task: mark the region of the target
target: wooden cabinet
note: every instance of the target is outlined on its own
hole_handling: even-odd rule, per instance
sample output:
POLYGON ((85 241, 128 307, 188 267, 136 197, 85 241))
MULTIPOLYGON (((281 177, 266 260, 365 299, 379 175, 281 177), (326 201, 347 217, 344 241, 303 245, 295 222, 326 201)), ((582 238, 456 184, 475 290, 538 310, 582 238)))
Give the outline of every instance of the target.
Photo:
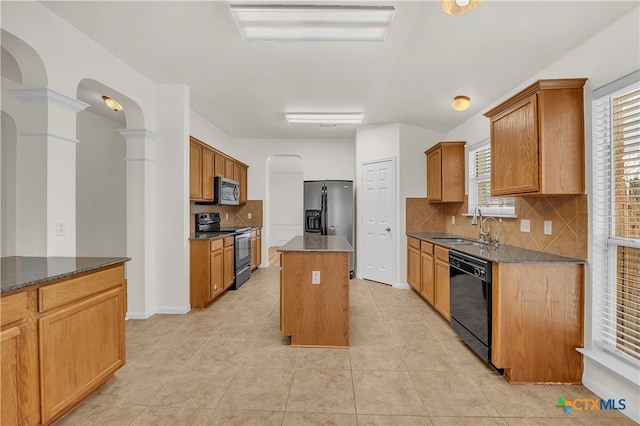
POLYGON ((256 267, 260 265, 262 262, 262 239, 261 235, 263 229, 259 228, 256 231, 256 267))
POLYGON ((235 245, 234 236, 225 237, 223 241, 223 283, 224 289, 226 289, 233 285, 235 276, 235 269, 234 258, 235 254, 234 251, 235 245))
POLYGON ((583 356, 575 348, 583 348, 584 316, 583 308, 584 294, 583 288, 584 276, 584 265, 568 263, 492 263, 492 342, 491 361, 497 368, 504 368, 504 378, 512 383, 581 383, 583 370, 583 356))
POLYGON ((425 152, 427 164, 427 198, 429 202, 463 202, 465 191, 465 153, 464 148, 465 142, 441 142, 436 145, 425 152))
POLYGON ((257 266, 257 251, 258 253, 257 244, 257 232, 255 229, 251 231, 251 260, 250 264, 251 266, 251 270, 254 270, 257 266))
POLYGON ((421 243, 421 252, 420 256, 421 260, 421 282, 420 293, 430 304, 434 305, 435 283, 434 268, 433 245, 430 243, 423 241, 421 243))
POLYGON ((36 424, 40 423, 37 330, 33 313, 35 309, 35 292, 22 292, 0 298, 1 305, 0 354, 1 363, 0 424, 9 425, 36 424))
POLYGON ((449 250, 439 246, 435 246, 435 271, 434 275, 435 279, 434 306, 447 320, 450 320, 450 288, 449 265, 448 255, 449 250))
POLYGON ((420 240, 412 237, 407 237, 407 282, 412 288, 418 292, 420 292, 420 272, 421 268, 420 257, 420 240))
POLYGON ((222 293, 225 288, 224 267, 224 239, 217 239, 215 240, 192 240, 190 243, 190 303, 192 308, 203 308, 222 293))
POLYGON ((214 176, 224 177, 238 181, 240 184, 240 204, 246 204, 247 200, 248 177, 248 166, 212 148, 208 145, 191 136, 190 139, 190 200, 195 201, 213 201, 214 197, 214 184, 213 180, 214 176))
POLYGON ((201 145, 191 140, 190 145, 190 199, 202 199, 202 151, 203 149, 201 145))
POLYGON ((410 285, 416 291, 444 317, 449 321, 450 319, 450 302, 448 250, 447 249, 413 237, 407 236, 407 281, 410 285))
POLYGON ((490 118, 491 144, 491 191, 493 196, 516 195, 543 195, 580 194, 584 192, 584 119, 583 88, 586 78, 570 79, 540 80, 483 115, 490 118))

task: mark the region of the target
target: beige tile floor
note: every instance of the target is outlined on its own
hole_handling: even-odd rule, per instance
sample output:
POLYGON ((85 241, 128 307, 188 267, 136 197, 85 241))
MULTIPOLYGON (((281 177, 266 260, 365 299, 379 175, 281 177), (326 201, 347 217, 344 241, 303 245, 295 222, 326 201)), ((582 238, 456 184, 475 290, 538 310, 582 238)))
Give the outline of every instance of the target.
POLYGON ((583 386, 541 385, 508 385, 502 377, 482 363, 456 336, 445 321, 412 290, 402 290, 363 280, 351 280, 351 349, 291 348, 279 330, 279 267, 257 270, 250 280, 238 290, 227 292, 206 309, 183 315, 157 315, 149 319, 127 321, 127 365, 117 372, 116 377, 61 420, 58 425, 429 425, 620 425, 635 423, 620 413, 611 411, 580 412, 572 410, 566 415, 554 405, 560 395, 567 399, 598 398, 583 386))

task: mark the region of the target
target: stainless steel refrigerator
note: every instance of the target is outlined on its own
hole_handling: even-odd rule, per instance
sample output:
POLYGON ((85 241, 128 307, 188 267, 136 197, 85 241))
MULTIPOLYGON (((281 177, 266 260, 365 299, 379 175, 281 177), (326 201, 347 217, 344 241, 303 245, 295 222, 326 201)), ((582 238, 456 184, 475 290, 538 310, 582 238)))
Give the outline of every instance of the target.
POLYGON ((354 249, 350 256, 350 269, 352 278, 355 271, 354 220, 354 194, 352 181, 330 180, 304 181, 304 235, 341 235, 347 238, 348 242, 354 249))

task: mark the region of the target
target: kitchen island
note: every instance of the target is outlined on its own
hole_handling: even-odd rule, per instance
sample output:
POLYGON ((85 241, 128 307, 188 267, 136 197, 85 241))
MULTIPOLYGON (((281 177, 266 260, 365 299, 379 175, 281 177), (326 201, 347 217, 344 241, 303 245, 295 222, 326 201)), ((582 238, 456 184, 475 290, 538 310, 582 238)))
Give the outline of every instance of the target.
POLYGON ((0 334, 2 359, 1 380, 1 424, 13 425, 32 424, 50 424, 74 407, 103 384, 114 377, 114 372, 125 364, 126 355, 125 340, 126 286, 124 262, 131 259, 119 257, 27 257, 15 256, 1 258, 1 287, 0 334))
POLYGON ((350 270, 349 255, 353 250, 344 236, 313 236, 297 236, 278 249, 281 254, 280 299, 280 324, 282 333, 291 337, 291 346, 338 347, 349 347, 349 278, 350 270))

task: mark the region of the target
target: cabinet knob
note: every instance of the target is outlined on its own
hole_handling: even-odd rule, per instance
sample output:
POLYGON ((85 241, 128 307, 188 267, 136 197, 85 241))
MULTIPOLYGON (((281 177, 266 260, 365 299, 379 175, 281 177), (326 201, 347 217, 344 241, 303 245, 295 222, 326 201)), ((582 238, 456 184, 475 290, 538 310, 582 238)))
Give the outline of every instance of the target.
POLYGON ((392 231, 391 230, 390 226, 389 228, 388 226, 385 230, 388 232, 392 231))

